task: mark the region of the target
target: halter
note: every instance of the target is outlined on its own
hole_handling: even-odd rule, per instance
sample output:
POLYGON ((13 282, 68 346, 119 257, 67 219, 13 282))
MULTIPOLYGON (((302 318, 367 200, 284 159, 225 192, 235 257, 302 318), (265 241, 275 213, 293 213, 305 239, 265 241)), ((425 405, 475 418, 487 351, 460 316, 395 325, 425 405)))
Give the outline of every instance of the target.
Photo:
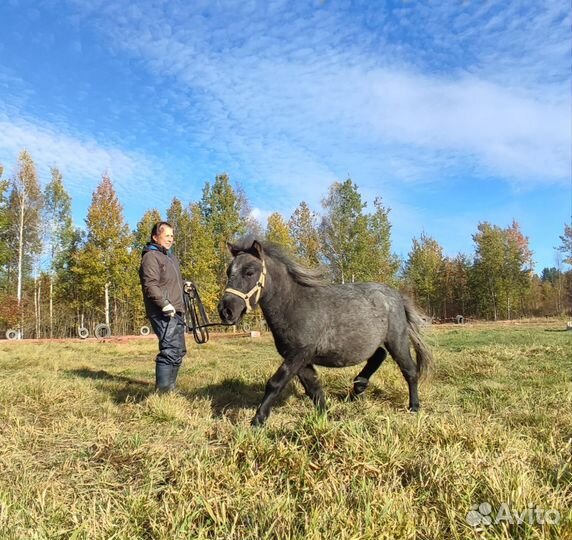
POLYGON ((265 262, 263 259, 262 264, 262 270, 259 278, 256 284, 248 293, 244 293, 238 290, 230 288, 225 288, 225 293, 230 293, 235 295, 239 297, 245 301, 246 307, 246 313, 248 313, 252 310, 252 306, 250 304, 250 299, 255 293, 255 307, 258 302, 263 288, 264 288, 266 275, 266 269, 265 262))

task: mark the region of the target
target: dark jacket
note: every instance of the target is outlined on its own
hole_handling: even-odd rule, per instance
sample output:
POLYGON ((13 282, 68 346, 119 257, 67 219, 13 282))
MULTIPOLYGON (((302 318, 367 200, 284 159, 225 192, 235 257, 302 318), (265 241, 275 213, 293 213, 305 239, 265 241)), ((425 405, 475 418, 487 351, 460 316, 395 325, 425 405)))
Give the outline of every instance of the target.
POLYGON ((139 274, 142 287, 146 310, 148 316, 161 314, 162 308, 171 303, 178 313, 184 313, 185 309, 183 294, 183 283, 178 262, 175 256, 169 254, 165 248, 153 243, 148 243, 143 250, 139 274))

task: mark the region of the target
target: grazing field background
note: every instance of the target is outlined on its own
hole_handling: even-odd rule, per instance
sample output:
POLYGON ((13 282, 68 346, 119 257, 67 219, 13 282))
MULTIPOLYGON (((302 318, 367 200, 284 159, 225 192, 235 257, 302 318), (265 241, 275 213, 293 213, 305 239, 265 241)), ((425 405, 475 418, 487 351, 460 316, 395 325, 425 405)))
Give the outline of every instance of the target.
POLYGON ((428 339, 435 352, 435 370, 421 389, 422 413, 407 413, 407 387, 394 362, 390 358, 373 378, 364 400, 353 402, 345 400, 357 368, 318 369, 330 404, 327 415, 316 414, 297 381, 290 385, 262 430, 248 426, 267 379, 281 362, 269 334, 259 338, 214 339, 200 347, 191 341, 175 395, 153 394, 155 341, 50 343, 0 342, 0 538, 5 539, 319 539, 439 539, 496 538, 549 539, 572 538, 572 335, 561 322, 523 325, 478 325, 428 329, 428 339), (523 516, 522 524, 515 518, 495 519, 502 507, 523 516), (536 514, 549 518, 540 524, 536 514))

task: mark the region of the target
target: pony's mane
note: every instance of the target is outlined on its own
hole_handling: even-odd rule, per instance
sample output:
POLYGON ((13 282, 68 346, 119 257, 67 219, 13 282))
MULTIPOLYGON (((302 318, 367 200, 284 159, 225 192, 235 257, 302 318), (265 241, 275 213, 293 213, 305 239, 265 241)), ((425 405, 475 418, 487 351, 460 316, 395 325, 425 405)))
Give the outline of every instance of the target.
MULTIPOLYGON (((304 266, 293 259, 282 247, 267 241, 259 241, 264 250, 265 256, 282 263, 286 268, 289 274, 295 282, 303 286, 310 287, 317 287, 326 286, 330 284, 326 270, 322 268, 309 268, 304 266)), ((236 247, 246 251, 252 246, 253 238, 247 238, 236 243, 236 247)))

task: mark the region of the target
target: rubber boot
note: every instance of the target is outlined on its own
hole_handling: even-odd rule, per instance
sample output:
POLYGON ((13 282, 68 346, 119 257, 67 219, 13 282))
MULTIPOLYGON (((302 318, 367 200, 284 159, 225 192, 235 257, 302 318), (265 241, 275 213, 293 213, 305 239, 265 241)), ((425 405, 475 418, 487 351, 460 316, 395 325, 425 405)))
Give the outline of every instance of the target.
POLYGON ((172 391, 175 389, 177 376, 179 371, 180 365, 175 365, 177 366, 170 366, 170 373, 169 386, 169 390, 172 391))
POLYGON ((156 383, 155 388, 156 392, 161 393, 166 393, 171 391, 171 374, 173 366, 166 364, 156 363, 156 368, 155 372, 156 376, 156 383))

